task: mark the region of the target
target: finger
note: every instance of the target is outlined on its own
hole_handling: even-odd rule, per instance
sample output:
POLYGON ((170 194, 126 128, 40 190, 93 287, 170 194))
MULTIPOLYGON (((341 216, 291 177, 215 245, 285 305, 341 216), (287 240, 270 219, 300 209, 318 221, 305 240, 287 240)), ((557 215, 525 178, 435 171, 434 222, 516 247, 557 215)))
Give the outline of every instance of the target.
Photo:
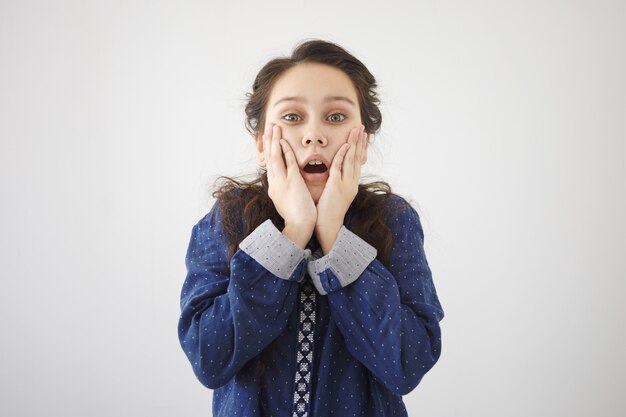
POLYGON ((352 176, 352 180, 357 180, 360 178, 362 159, 362 154, 361 156, 362 149, 362 145, 364 141, 363 136, 363 132, 362 134, 363 127, 359 129, 358 136, 358 141, 355 145, 355 151, 353 163, 352 176))
POLYGON ((276 125, 273 125, 271 134, 272 140, 271 146, 272 150, 272 161, 274 170, 276 174, 282 177, 286 176, 286 168, 285 163, 283 159, 283 153, 281 147, 280 141, 281 135, 280 127, 276 125))
POLYGON ((265 127, 263 137, 262 135, 263 145, 263 149, 265 164, 268 176, 273 175, 273 169, 271 165, 271 139, 270 135, 271 131, 271 123, 267 123, 265 127))
POLYGON ((333 176, 333 177, 337 176, 341 179, 342 166, 345 155, 351 146, 352 145, 348 142, 342 145, 342 146, 336 154, 331 164, 329 176, 333 176))
POLYGON ((357 137, 357 141, 355 144, 355 150, 353 163, 352 176, 352 180, 357 180, 360 178, 362 161, 362 157, 364 138, 364 125, 361 125, 358 131, 357 137))
POLYGON ((351 145, 344 158, 342 173, 343 171, 342 179, 346 181, 348 176, 353 177, 354 175, 354 161, 355 153, 357 146, 358 135, 360 132, 360 128, 356 128, 351 130, 348 141, 351 145))
POLYGON ((295 155, 289 143, 284 139, 280 139, 281 147, 285 158, 286 164, 287 173, 292 172, 295 170, 299 172, 299 168, 296 160, 295 155))
POLYGON ((357 172, 357 168, 359 168, 362 163, 363 143, 365 142, 364 137, 364 127, 362 124, 359 129, 358 138, 357 145, 356 143, 355 157, 355 161, 354 165, 355 175, 360 175, 360 170, 358 174, 357 172))
POLYGON ((364 132, 363 149, 362 148, 361 159, 361 164, 365 164, 366 163, 369 140, 370 134, 366 132, 364 132))

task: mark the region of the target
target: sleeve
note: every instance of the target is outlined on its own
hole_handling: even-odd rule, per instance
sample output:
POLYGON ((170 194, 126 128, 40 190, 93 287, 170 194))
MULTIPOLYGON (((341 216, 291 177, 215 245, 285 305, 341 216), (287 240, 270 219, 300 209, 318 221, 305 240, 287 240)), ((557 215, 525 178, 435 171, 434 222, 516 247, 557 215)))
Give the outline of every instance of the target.
POLYGON ((303 279, 310 250, 301 249, 279 231, 269 219, 254 230, 241 242, 235 254, 228 261, 226 239, 221 223, 220 209, 217 202, 208 214, 193 227, 186 257, 187 275, 181 291, 180 300, 181 313, 178 325, 179 341, 197 377, 206 388, 215 389, 225 384, 238 373, 243 366, 276 339, 287 325, 288 318, 297 300, 298 283, 303 279))
POLYGON ((388 269, 376 257, 377 250, 343 225, 337 239, 328 254, 308 262, 307 268, 319 293, 327 296, 332 317, 345 340, 347 350, 368 369, 375 380, 397 395, 406 395, 416 387, 427 372, 434 366, 441 354, 441 335, 439 323, 445 316, 437 296, 423 246, 424 235, 418 214, 410 205, 390 225, 393 235, 393 242, 388 269))

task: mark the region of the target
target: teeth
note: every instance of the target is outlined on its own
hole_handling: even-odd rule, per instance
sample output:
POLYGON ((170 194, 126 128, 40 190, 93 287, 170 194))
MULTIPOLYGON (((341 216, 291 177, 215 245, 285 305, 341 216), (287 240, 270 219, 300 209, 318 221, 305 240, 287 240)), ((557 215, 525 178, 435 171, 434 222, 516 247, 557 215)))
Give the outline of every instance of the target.
POLYGON ((321 165, 323 162, 320 160, 313 160, 309 162, 308 165, 321 165))

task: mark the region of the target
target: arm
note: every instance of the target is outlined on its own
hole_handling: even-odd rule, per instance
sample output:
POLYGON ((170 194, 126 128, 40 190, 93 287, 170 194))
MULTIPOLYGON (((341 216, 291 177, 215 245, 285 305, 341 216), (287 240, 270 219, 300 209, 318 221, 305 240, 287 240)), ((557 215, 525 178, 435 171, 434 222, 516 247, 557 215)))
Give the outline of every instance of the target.
POLYGON ((298 282, 303 278, 307 259, 311 251, 299 248, 279 231, 269 219, 259 226, 242 241, 233 257, 228 262, 225 236, 222 228, 219 206, 217 202, 208 214, 193 227, 186 258, 187 273, 180 300, 181 313, 178 325, 179 341, 198 379, 208 388, 214 389, 223 385, 236 375, 244 365, 277 338, 286 326, 290 314, 296 302, 298 282))
POLYGON ((417 212, 411 207, 407 207, 390 226, 394 239, 388 269, 377 258, 375 249, 343 225, 330 253, 308 263, 308 270, 319 293, 327 296, 332 316, 344 338, 348 351, 370 371, 374 379, 396 394, 404 395, 412 391, 437 361, 441 352, 441 335, 439 323, 445 316, 438 299, 423 248, 423 232, 417 212))

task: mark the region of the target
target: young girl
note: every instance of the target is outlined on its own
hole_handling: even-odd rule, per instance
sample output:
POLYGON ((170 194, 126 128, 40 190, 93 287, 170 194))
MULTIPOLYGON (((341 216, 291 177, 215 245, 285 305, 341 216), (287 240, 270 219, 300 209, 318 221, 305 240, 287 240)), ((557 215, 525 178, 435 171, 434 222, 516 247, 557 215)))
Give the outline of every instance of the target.
POLYGON ((444 317, 424 251, 424 235, 417 211, 403 198, 393 193, 386 182, 359 184, 362 165, 366 163, 369 138, 381 125, 375 78, 360 61, 338 45, 316 39, 300 44, 289 58, 274 58, 257 75, 246 107, 247 127, 254 138, 260 167, 258 178, 250 183, 229 178, 214 192, 215 206, 193 227, 186 259, 187 275, 181 293, 181 313, 178 329, 180 343, 196 375, 205 387, 213 389, 213 415, 217 417, 376 416, 408 416, 401 396, 412 391, 441 356, 440 322, 444 317))

